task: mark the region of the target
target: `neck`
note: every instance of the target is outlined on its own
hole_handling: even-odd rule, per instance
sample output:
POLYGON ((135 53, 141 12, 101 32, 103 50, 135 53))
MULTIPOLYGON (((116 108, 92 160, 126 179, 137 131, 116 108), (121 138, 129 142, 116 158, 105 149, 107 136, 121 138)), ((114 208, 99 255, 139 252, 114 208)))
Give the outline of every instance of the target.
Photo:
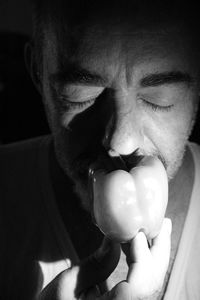
POLYGON ((169 196, 168 205, 166 213, 166 216, 172 218, 172 220, 183 212, 187 212, 188 207, 193 187, 194 177, 194 164, 192 154, 189 148, 187 146, 186 151, 183 160, 182 164, 173 180, 170 181, 169 186, 169 196))
POLYGON ((168 205, 166 213, 166 217, 170 218, 172 221, 171 249, 170 261, 167 274, 165 278, 165 282, 163 286, 163 294, 167 285, 176 255, 181 236, 188 210, 190 202, 193 187, 194 179, 194 163, 192 155, 189 148, 187 147, 183 161, 183 162, 179 170, 174 179, 170 182, 169 187, 169 196, 168 205))

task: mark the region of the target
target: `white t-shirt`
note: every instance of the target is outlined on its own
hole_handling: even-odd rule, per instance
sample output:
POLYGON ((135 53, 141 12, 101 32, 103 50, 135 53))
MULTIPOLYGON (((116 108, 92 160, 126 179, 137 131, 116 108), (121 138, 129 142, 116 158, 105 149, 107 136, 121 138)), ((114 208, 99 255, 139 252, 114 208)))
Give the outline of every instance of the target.
POLYGON ((191 150, 193 156, 195 169, 195 179, 192 193, 189 207, 183 230, 177 253, 176 257, 170 277, 167 289, 165 295, 164 300, 200 300, 200 148, 197 144, 190 143, 189 146, 191 150))
MULTIPOLYGON (((191 150, 193 156, 195 169, 195 179, 192 194, 188 211, 183 230, 175 261, 173 266, 168 285, 164 298, 164 300, 200 300, 200 146, 199 146, 190 142, 189 146, 191 150)), ((45 264, 41 264, 44 274, 44 285, 45 285, 54 278, 53 277, 65 268, 66 268, 66 261, 55 262, 57 263, 45 264)))
MULTIPOLYGON (((0 149, 0 225, 0 290, 2 299, 33 299, 34 295, 40 291, 61 272, 79 261, 71 241, 63 223, 55 202, 55 198, 50 176, 48 156, 51 137, 42 137, 37 139, 4 147, 0 149)), ((194 144, 189 144, 193 155, 195 168, 195 180, 188 212, 177 254, 164 299, 165 300, 193 300, 200 299, 200 259, 199 259, 200 247, 200 147, 194 144)))

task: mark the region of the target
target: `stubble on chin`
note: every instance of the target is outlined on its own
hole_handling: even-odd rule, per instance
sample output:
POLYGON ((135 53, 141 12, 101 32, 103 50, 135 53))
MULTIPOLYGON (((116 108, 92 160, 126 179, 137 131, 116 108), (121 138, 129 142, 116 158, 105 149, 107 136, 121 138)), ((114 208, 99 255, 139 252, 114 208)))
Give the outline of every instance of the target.
POLYGON ((62 169, 68 178, 70 178, 73 183, 72 190, 80 200, 80 203, 83 209, 84 209, 88 212, 91 212, 92 203, 91 202, 91 196, 89 188, 87 172, 87 170, 85 170, 85 175, 80 177, 78 170, 78 165, 80 164, 76 161, 76 165, 72 164, 70 164, 66 157, 63 155, 64 151, 64 145, 61 145, 60 142, 55 142, 55 154, 59 165, 62 169))
MULTIPOLYGON (((77 160, 73 163, 69 163, 68 159, 62 154, 65 153, 64 145, 57 141, 55 144, 55 150, 57 159, 59 164, 64 171, 67 176, 72 180, 73 184, 73 190, 80 200, 80 203, 83 209, 92 214, 92 205, 93 207, 91 188, 88 175, 89 169, 89 161, 93 161, 89 156, 87 159, 77 160), (84 172, 80 172, 80 168, 82 171, 84 172)), ((166 170, 169 182, 173 180, 181 166, 183 162, 186 147, 187 143, 187 139, 184 139, 178 149, 170 149, 169 153, 165 153, 165 156, 161 155, 157 150, 148 151, 152 153, 147 153, 141 150, 136 154, 141 155, 150 155, 157 156, 162 162, 166 170)))

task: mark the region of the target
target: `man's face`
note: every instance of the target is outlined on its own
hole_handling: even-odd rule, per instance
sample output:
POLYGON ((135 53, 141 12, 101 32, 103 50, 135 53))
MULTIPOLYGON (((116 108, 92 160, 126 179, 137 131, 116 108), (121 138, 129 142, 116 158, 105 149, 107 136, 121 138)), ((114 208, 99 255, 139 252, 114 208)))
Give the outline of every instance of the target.
POLYGON ((73 180, 86 208, 89 206, 89 198, 87 192, 87 177, 89 165, 97 160, 103 149, 113 149, 122 155, 132 154, 137 148, 140 155, 156 155, 162 160, 166 168, 169 179, 173 178, 181 164, 186 143, 191 130, 198 101, 198 72, 194 54, 189 37, 176 27, 162 24, 159 28, 154 26, 141 28, 138 24, 118 22, 117 24, 103 20, 85 25, 69 33, 69 29, 64 30, 50 26, 46 29, 43 53, 43 96, 49 121, 54 137, 56 153, 60 165, 73 180))

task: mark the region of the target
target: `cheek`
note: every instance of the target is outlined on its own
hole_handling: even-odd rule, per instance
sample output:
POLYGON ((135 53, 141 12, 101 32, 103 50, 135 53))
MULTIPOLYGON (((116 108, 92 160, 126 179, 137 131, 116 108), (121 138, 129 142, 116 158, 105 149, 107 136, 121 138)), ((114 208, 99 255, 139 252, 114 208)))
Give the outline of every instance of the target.
POLYGON ((181 164, 184 153, 185 147, 191 131, 195 111, 195 107, 193 103, 195 102, 195 98, 187 98, 182 101, 182 105, 177 105, 174 110, 165 114, 160 114, 159 118, 152 118, 152 124, 147 128, 148 134, 162 157, 164 158, 167 168, 167 173, 169 179, 173 178, 181 164))
POLYGON ((170 134, 172 140, 176 143, 176 141, 181 143, 186 141, 188 139, 192 129, 197 109, 198 97, 199 96, 195 93, 190 92, 182 101, 181 100, 175 108, 172 116, 167 128, 170 134))
POLYGON ((59 113, 59 108, 55 103, 56 99, 52 96, 51 91, 47 84, 46 93, 46 99, 48 99, 47 106, 48 113, 51 124, 52 132, 56 141, 57 148, 60 147, 60 154, 67 163, 69 165, 78 159, 83 156, 89 157, 97 152, 102 140, 105 129, 102 119, 105 121, 105 112, 103 113, 101 106, 97 103, 79 114, 59 113))

